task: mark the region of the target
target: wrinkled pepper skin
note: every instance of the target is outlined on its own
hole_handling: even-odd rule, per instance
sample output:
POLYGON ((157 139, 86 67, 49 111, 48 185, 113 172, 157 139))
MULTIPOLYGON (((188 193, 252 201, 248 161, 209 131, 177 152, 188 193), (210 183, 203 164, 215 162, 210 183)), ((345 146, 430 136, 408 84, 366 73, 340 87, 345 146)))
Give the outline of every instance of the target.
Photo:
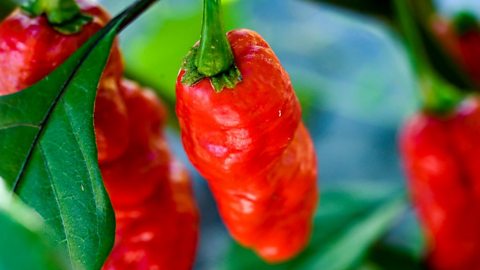
POLYGON ((244 171, 253 173, 262 171, 274 162, 286 148, 293 138, 296 129, 300 121, 301 112, 298 100, 293 89, 288 75, 267 43, 256 33, 246 30, 231 31, 228 36, 235 57, 236 63, 242 74, 243 81, 235 87, 234 91, 223 91, 217 94, 213 89, 209 80, 205 79, 190 87, 181 83, 184 71, 181 71, 177 85, 177 112, 182 130, 182 137, 184 145, 193 163, 206 178, 229 179, 244 177, 244 171))
POLYGON ((168 176, 162 180, 155 192, 146 203, 117 211, 117 234, 116 243, 112 252, 103 269, 108 270, 138 270, 161 269, 174 269, 183 270, 192 269, 198 236, 198 214, 193 197, 188 175, 183 167, 177 162, 172 159, 169 163, 168 176))
POLYGON ((480 269, 480 260, 478 256, 480 249, 480 178, 480 132, 480 102, 476 97, 467 100, 462 104, 451 114, 442 118, 424 113, 420 113, 408 121, 400 137, 401 149, 404 163, 409 179, 409 183, 415 205, 428 237, 430 252, 430 262, 434 269, 447 270, 480 269))
POLYGON ((185 168, 171 156, 163 131, 166 120, 166 111, 163 105, 152 91, 143 88, 134 82, 123 79, 121 83, 120 91, 125 101, 130 121, 130 145, 123 156, 111 163, 101 166, 102 174, 105 184, 115 210, 117 226, 116 233, 116 242, 111 254, 105 263, 103 270, 133 270, 170 269, 187 270, 192 268, 198 240, 198 226, 199 218, 189 178, 185 168))
POLYGON ((190 86, 181 82, 186 70, 181 70, 178 77, 176 89, 177 98, 176 111, 179 119, 184 147, 192 163, 207 180, 217 202, 221 216, 233 237, 243 245, 252 248, 268 262, 278 262, 288 260, 301 251, 308 241, 310 235, 311 221, 318 198, 316 157, 311 139, 301 120, 301 109, 289 77, 272 50, 259 34, 249 30, 235 30, 227 34, 234 56, 236 64, 242 75, 242 81, 232 89, 225 89, 219 93, 215 92, 208 78, 190 86))
MULTIPOLYGON (((194 200, 188 176, 184 168, 171 157, 163 131, 166 118, 166 109, 151 90, 144 89, 134 82, 123 79, 123 65, 118 45, 114 44, 110 57, 99 84, 94 114, 99 163, 103 179, 113 205, 117 223, 116 234, 116 245, 103 268, 123 270, 172 269, 187 270, 192 268, 198 240, 198 213, 194 200)), ((78 34, 66 36, 58 33, 51 28, 44 17, 31 18, 17 11, 0 24, 0 95, 14 93, 34 84, 56 68, 83 44, 90 37, 103 27, 109 19, 108 14, 100 8, 85 1, 79 1, 82 10, 95 18, 78 34)))
POLYGON ((129 123, 130 144, 124 154, 113 162, 100 165, 103 178, 111 199, 114 209, 121 209, 128 206, 140 204, 148 199, 154 192, 160 180, 167 178, 170 155, 167 144, 163 136, 162 131, 166 116, 166 112, 163 106, 153 92, 147 89, 143 89, 137 84, 131 81, 123 79, 120 85, 120 92, 124 99, 128 113, 129 123))

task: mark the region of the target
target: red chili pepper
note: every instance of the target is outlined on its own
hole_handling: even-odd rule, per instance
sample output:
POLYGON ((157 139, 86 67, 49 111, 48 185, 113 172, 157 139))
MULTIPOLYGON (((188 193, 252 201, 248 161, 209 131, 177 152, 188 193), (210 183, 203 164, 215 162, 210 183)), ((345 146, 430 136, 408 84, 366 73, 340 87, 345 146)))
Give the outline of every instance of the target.
POLYGON ((421 220, 427 232, 431 253, 430 260, 435 269, 480 269, 480 261, 477 256, 480 251, 480 203, 480 158, 478 154, 480 150, 480 104, 477 98, 467 100, 449 115, 442 117, 421 113, 410 120, 405 127, 401 137, 401 148, 404 161, 409 178, 414 202, 418 209, 421 220))
POLYGON ((108 270, 172 269, 185 270, 192 269, 195 254, 198 235, 198 214, 193 197, 188 175, 183 167, 177 161, 171 161, 168 171, 168 176, 160 180, 157 188, 149 201, 144 204, 124 210, 117 211, 117 236, 115 246, 103 269, 108 270))
POLYGON ((181 165, 172 159, 162 130, 166 116, 165 109, 153 92, 141 88, 138 84, 124 79, 121 83, 121 93, 125 101, 130 122, 130 143, 128 149, 120 158, 101 166, 103 179, 115 210, 117 225, 115 246, 103 268, 108 270, 141 269, 191 269, 194 260, 198 235, 198 215, 187 173, 181 165))
POLYGON ((122 156, 111 162, 101 165, 102 175, 113 205, 116 210, 135 205, 141 204, 153 194, 159 182, 167 177, 170 157, 167 144, 163 137, 162 130, 166 115, 165 109, 153 92, 141 88, 138 84, 124 79, 121 83, 121 92, 127 107, 129 122, 130 143, 127 149, 122 156))
POLYGON ((311 221, 317 199, 316 176, 317 178, 316 159, 311 140, 300 119, 300 105, 291 84, 289 77, 272 50, 259 34, 249 30, 236 30, 228 33, 228 39, 233 52, 235 63, 242 76, 242 81, 233 88, 216 92, 208 77, 192 85, 182 82, 187 71, 182 70, 179 75, 176 88, 177 100, 176 109, 182 132, 182 140, 189 158, 202 175, 207 179, 218 204, 220 212, 232 236, 243 245, 253 248, 265 259, 272 262, 282 261, 290 258, 302 250, 309 238, 311 221))
POLYGON ((167 113, 164 105, 157 97, 153 91, 147 89, 143 89, 137 84, 135 82, 123 79, 120 83, 120 92, 128 109, 128 116, 130 120, 130 144, 134 145, 138 148, 144 148, 152 145, 158 142, 157 138, 163 134, 162 129, 166 123, 167 113))

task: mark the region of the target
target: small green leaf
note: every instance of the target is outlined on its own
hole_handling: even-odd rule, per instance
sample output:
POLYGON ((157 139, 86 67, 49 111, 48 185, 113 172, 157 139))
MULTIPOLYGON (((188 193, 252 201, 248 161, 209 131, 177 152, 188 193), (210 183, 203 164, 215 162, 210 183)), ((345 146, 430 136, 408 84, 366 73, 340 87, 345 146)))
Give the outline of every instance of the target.
POLYGON ((370 185, 363 183, 361 187, 352 186, 331 188, 322 193, 318 211, 314 220, 314 230, 310 244, 299 256, 288 262, 275 265, 270 265, 264 262, 251 251, 234 244, 227 255, 225 263, 221 269, 230 270, 250 269, 299 270, 321 269, 336 270, 350 269, 359 264, 370 248, 379 238, 385 234, 392 224, 407 209, 407 202, 405 194, 401 189, 387 185, 374 184, 370 185))
POLYGON ((66 252, 73 269, 100 269, 109 253, 113 244, 114 234, 114 218, 112 209, 102 181, 97 159, 97 152, 95 143, 93 119, 94 103, 98 84, 116 34, 155 0, 142 0, 137 2, 113 20, 93 37, 61 66, 34 86, 14 94, 0 97, 0 177, 4 178, 8 189, 17 193, 20 198, 43 217, 50 230, 49 238, 66 252))
POLYGON ((69 269, 62 257, 53 247, 45 237, 45 229, 43 221, 38 214, 28 208, 9 194, 5 189, 2 178, 0 180, 0 269, 9 269, 14 270, 19 269, 40 270, 44 269, 57 270, 69 269))

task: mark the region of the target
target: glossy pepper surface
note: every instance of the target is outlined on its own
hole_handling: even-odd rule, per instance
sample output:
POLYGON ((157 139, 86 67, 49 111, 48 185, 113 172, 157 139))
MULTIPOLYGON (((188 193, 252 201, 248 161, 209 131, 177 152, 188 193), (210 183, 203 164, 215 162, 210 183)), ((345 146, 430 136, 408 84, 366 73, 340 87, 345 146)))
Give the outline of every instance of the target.
POLYGON ((401 136, 401 149, 415 205, 428 236, 430 252, 430 261, 434 269, 480 269, 480 260, 478 256, 480 249, 480 192, 480 143, 478 139, 480 135, 480 104, 478 98, 469 98, 448 115, 442 117, 421 113, 412 118, 405 127, 401 136))
POLYGON ((124 155, 113 162, 101 166, 102 174, 116 214, 117 225, 115 246, 103 269, 108 270, 178 269, 183 270, 191 269, 194 261, 198 237, 198 215, 189 178, 185 168, 171 156, 163 131, 166 115, 163 105, 149 89, 143 89, 136 83, 124 79, 121 83, 120 91, 125 100, 130 121, 130 144, 124 155))
POLYGON ((126 270, 171 269, 185 270, 192 269, 194 260, 198 235, 198 216, 188 176, 184 168, 175 159, 169 162, 168 174, 166 178, 159 179, 158 186, 148 200, 141 204, 130 206, 116 211, 117 229, 116 242, 111 254, 104 266, 104 270, 126 270))
POLYGON ((292 257, 303 249, 309 239, 311 222, 318 195, 316 184, 317 172, 315 154, 310 136, 301 122, 301 109, 289 77, 271 48, 258 33, 248 30, 235 30, 227 34, 236 64, 242 76, 242 81, 233 88, 216 92, 208 77, 192 85, 181 82, 186 70, 181 69, 177 82, 176 90, 177 98, 176 111, 179 119, 184 147, 191 161, 199 171, 208 181, 219 207, 220 213, 233 237, 242 244, 255 250, 265 259, 272 262, 284 261, 292 257))

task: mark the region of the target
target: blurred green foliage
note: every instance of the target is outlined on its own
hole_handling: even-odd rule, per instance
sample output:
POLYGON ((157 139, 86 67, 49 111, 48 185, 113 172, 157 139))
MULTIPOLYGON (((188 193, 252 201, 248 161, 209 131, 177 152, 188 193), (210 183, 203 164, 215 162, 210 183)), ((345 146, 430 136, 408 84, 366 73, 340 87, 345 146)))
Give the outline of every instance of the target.
POLYGON ((52 245, 45 236, 45 227, 43 222, 39 215, 24 205, 10 194, 4 187, 4 180, 0 178, 0 226, 1 230, 0 237, 0 269, 9 269, 13 270, 18 269, 40 270, 44 269, 55 270, 63 270, 70 269, 61 253, 54 249, 52 245))

